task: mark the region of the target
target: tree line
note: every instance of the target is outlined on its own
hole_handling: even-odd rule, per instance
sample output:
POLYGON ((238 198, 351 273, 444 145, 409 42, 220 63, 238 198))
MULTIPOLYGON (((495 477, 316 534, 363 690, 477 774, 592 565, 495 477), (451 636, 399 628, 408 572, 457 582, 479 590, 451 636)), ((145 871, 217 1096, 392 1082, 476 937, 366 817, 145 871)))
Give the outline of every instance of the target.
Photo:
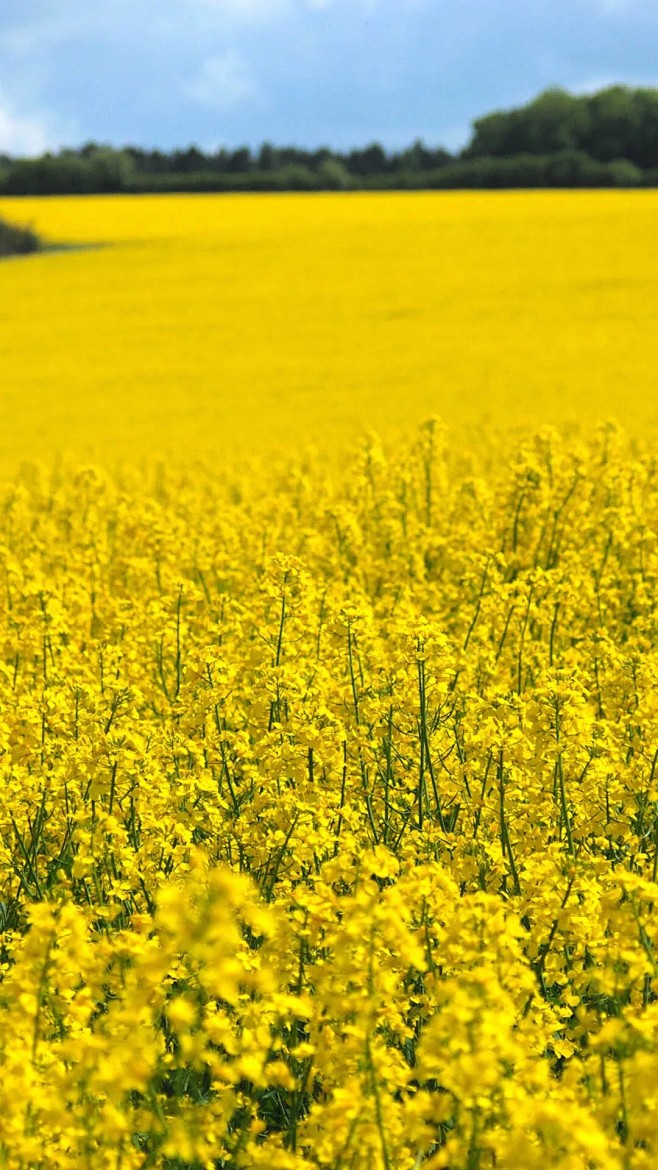
POLYGON ((92 143, 35 158, 15 158, 0 154, 0 195, 139 192, 423 189, 539 187, 625 187, 658 186, 658 90, 617 85, 590 95, 576 96, 558 88, 551 88, 523 107, 491 113, 473 122, 471 139, 465 149, 455 155, 441 147, 432 148, 419 140, 401 152, 387 152, 379 142, 343 153, 326 148, 312 150, 263 144, 257 151, 245 146, 206 152, 195 146, 169 152, 130 146, 119 149, 92 143))

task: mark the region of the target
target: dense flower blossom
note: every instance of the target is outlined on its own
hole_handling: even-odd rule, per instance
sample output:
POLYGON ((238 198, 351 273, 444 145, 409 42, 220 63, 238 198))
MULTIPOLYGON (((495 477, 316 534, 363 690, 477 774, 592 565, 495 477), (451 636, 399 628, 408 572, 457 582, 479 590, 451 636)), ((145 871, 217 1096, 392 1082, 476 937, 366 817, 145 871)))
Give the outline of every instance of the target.
POLYGON ((432 419, 412 438, 384 448, 372 437, 339 472, 313 454, 268 466, 152 467, 109 474, 95 467, 27 468, 4 489, 0 503, 0 569, 5 603, 0 621, 0 1166, 29 1168, 272 1167, 288 1170, 534 1169, 649 1170, 658 1155, 658 1009, 656 1001, 658 872, 658 476, 651 441, 632 443, 612 424, 586 439, 544 430, 495 449, 483 438, 468 451, 453 451, 432 419))

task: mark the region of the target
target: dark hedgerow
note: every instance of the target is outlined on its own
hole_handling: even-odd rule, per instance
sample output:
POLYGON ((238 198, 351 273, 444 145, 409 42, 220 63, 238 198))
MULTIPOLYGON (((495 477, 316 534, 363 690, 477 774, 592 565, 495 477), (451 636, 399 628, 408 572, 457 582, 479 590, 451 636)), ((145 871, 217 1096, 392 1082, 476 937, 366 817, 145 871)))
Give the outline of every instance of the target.
POLYGON ((0 218, 0 258, 16 255, 23 255, 36 252, 42 247, 41 241, 36 233, 30 228, 11 224, 0 218))

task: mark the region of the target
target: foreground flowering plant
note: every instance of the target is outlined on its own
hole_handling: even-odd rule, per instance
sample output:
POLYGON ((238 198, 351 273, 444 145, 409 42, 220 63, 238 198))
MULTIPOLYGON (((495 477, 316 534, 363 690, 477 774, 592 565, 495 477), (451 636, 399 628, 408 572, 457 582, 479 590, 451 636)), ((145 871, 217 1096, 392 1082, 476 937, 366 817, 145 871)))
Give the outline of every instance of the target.
POLYGON ((372 438, 338 474, 313 455, 275 467, 125 469, 112 477, 95 468, 28 469, 3 491, 1 509, 0 920, 0 1168, 266 1167, 283 1170, 489 1170, 645 1170, 658 1158, 658 1001, 656 994, 658 875, 658 472, 650 444, 635 447, 613 426, 568 442, 553 431, 451 451, 436 422, 387 452, 372 438))

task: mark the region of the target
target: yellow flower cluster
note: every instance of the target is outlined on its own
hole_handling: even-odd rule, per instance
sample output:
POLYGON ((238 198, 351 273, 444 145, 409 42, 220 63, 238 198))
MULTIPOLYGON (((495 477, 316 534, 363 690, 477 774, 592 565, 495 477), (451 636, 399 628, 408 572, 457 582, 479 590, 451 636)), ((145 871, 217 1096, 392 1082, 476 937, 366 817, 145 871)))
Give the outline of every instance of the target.
POLYGON ((651 441, 632 443, 613 424, 568 440, 550 429, 508 443, 456 448, 433 420, 387 451, 372 437, 338 473, 313 452, 289 461, 229 466, 23 469, 0 498, 0 561, 4 602, 0 623, 0 1166, 8 1170, 145 1170, 149 1167, 296 1170, 649 1170, 658 1160, 658 684, 658 470, 651 441))

